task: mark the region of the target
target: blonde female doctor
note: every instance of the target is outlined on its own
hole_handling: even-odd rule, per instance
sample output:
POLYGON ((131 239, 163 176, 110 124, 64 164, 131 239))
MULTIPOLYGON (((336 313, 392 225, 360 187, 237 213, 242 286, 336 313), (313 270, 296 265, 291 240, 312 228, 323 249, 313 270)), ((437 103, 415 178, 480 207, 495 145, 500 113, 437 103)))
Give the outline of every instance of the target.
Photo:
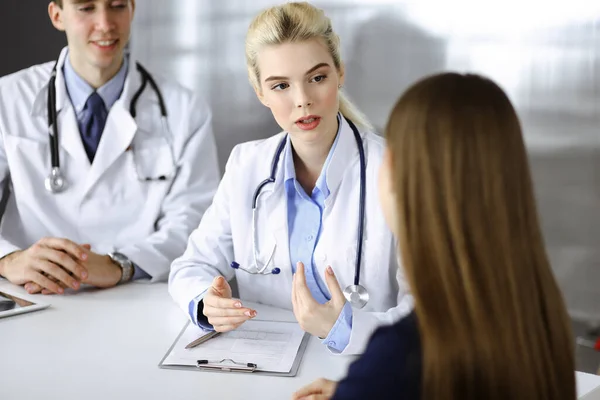
POLYGON ((382 139, 369 131, 369 125, 341 94, 344 72, 339 53, 339 40, 323 12, 306 3, 289 3, 262 11, 251 23, 246 40, 246 57, 250 80, 261 102, 270 109, 284 132, 267 139, 238 145, 232 151, 221 183, 212 204, 189 240, 186 252, 172 263, 168 289, 175 300, 199 326, 220 331, 233 330, 256 315, 256 310, 245 307, 242 301, 251 301, 291 309, 304 330, 319 337, 333 353, 356 354, 362 351, 371 333, 381 324, 394 322, 409 311, 407 304, 402 301, 404 284, 398 272, 393 240, 378 206, 377 178, 384 148, 382 139), (236 276, 241 300, 233 299, 228 281, 236 276))

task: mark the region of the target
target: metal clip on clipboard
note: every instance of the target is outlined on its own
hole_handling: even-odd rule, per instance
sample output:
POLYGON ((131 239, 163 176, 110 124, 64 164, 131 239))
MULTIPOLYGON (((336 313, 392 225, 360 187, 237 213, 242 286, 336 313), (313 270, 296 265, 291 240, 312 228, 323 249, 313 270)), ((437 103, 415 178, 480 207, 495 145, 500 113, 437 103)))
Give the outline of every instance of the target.
POLYGON ((237 362, 231 359, 224 359, 220 360, 197 360, 196 367, 203 369, 210 369, 223 371, 228 372, 254 372, 257 368, 257 364, 253 363, 243 363, 237 362), (228 362, 235 365, 222 364, 228 362))

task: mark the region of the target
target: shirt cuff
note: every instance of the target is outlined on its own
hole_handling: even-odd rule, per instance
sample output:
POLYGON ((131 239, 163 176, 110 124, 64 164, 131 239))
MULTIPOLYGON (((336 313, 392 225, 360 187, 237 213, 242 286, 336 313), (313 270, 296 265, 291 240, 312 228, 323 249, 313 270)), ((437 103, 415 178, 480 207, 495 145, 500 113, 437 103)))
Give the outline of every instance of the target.
POLYGON ((133 265, 134 269, 134 273, 132 279, 132 280, 145 279, 149 279, 152 277, 142 269, 136 264, 134 263, 133 265))
POLYGON ((5 257, 10 254, 17 251, 21 250, 19 247, 15 246, 10 243, 6 241, 1 240, 0 243, 0 259, 5 257))
POLYGON ((334 352, 342 353, 349 343, 352 329, 352 308, 349 302, 346 302, 336 322, 325 339, 321 342, 329 347, 328 348, 334 352))
POLYGON ((207 317, 202 313, 203 307, 203 298, 206 290, 190 301, 188 308, 189 316, 193 324, 205 330, 214 331, 214 327, 209 323, 207 317))

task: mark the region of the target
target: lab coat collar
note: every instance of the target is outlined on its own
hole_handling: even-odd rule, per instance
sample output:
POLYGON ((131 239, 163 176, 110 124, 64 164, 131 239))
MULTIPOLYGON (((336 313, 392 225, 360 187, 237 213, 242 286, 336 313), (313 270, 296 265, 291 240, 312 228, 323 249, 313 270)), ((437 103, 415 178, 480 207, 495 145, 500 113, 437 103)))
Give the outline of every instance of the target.
MULTIPOLYGON (((128 113, 130 102, 135 92, 139 87, 141 83, 140 75, 137 70, 135 60, 129 59, 129 64, 127 69, 127 73, 123 90, 118 100, 113 104, 113 108, 117 103, 121 102, 121 108, 126 105, 125 109, 128 113)), ((57 70, 55 83, 56 95, 56 109, 58 114, 66 105, 71 106, 69 97, 67 92, 63 70, 63 66, 68 55, 68 47, 64 47, 60 53, 56 67, 57 70)), ((48 81, 41 87, 37 93, 32 106, 31 116, 42 116, 47 119, 47 108, 48 86, 51 69, 48 74, 48 81)))
MULTIPOLYGON (((331 159, 337 148, 337 144, 340 140, 341 122, 343 118, 339 112, 337 117, 338 127, 334 141, 323 165, 322 170, 317 180, 312 193, 307 193, 307 195, 312 196, 315 190, 320 191, 325 199, 327 199, 330 193, 330 191, 327 180, 327 172, 331 159)), ((284 151, 284 156, 282 161, 284 172, 284 181, 287 191, 292 190, 296 190, 295 185, 292 183, 290 188, 289 180, 296 181, 296 176, 292 146, 289 134, 284 151)))
MULTIPOLYGON (((328 188, 331 194, 335 193, 341 183, 343 177, 347 170, 353 163, 358 162, 358 149, 353 130, 343 116, 342 118, 337 140, 338 140, 335 150, 332 155, 326 173, 326 179, 328 188)), ((261 197, 270 197, 272 192, 285 191, 285 177, 283 164, 285 151, 283 150, 278 160, 278 166, 275 177, 275 183, 264 188, 261 197)), ((267 150, 267 154, 272 154, 269 158, 268 169, 265 175, 265 179, 270 173, 270 166, 277 147, 280 142, 284 137, 285 133, 276 136, 272 148, 267 150)), ((325 202, 326 207, 332 202, 335 196, 328 196, 325 202)), ((363 145, 366 155, 367 149, 367 143, 363 139, 363 145)), ((364 134, 359 131, 359 135, 364 139, 364 134)))
MULTIPOLYGON (((68 54, 68 48, 64 47, 59 56, 56 66, 56 76, 55 83, 57 120, 59 131, 59 144, 70 156, 74 158, 78 168, 89 169, 89 162, 83 146, 74 110, 70 102, 67 91, 63 71, 63 66, 68 54)), ((37 94, 33 104, 32 115, 43 117, 46 122, 48 118, 47 105, 48 93, 48 87, 50 76, 50 70, 48 76, 48 82, 44 84, 37 94)), ((66 164, 65 160, 60 161, 66 164)), ((50 68, 54 66, 53 62, 50 68)))
MULTIPOLYGON (((56 66, 56 78, 55 82, 56 96, 56 109, 58 114, 61 111, 66 102, 69 103, 68 95, 66 91, 66 87, 63 72, 63 66, 68 54, 68 47, 64 47, 61 51, 56 66)), ((33 103, 31 112, 32 116, 42 116, 47 118, 47 109, 48 87, 50 76, 51 68, 48 74, 48 81, 40 89, 37 94, 33 103)), ((54 62, 53 64, 50 68, 54 67, 54 62)))
MULTIPOLYGON (((353 130, 348 123, 346 119, 342 116, 341 121, 341 126, 338 134, 339 138, 336 148, 331 158, 329 166, 326 172, 326 176, 327 184, 331 194, 336 193, 344 175, 353 164, 358 161, 358 149, 353 130)), ((330 194, 325 201, 326 208, 334 200, 336 196, 330 194)), ((366 153, 366 144, 363 140, 363 144, 366 153)), ((364 135, 359 131, 359 135, 363 138, 364 135)))
MULTIPOLYGON (((332 195, 328 196, 325 202, 325 207, 329 206, 336 196, 334 195, 339 187, 343 177, 349 167, 358 162, 358 150, 353 131, 345 118, 341 118, 341 126, 338 134, 339 138, 335 150, 332 155, 326 174, 327 184, 332 195)), ((270 210, 268 222, 269 228, 272 232, 286 233, 287 229, 287 196, 285 196, 284 167, 283 168, 284 152, 283 150, 278 160, 278 166, 275 177, 275 183, 270 185, 265 186, 259 200, 258 207, 265 207, 258 211, 270 210)), ((270 174, 270 168, 276 149, 280 142, 284 137, 285 133, 277 136, 273 142, 273 146, 265 151, 272 155, 269 160, 265 178, 270 174)), ((366 144, 363 140, 363 144, 366 153, 366 144)), ((359 132, 361 139, 364 135, 359 132)), ((285 239, 289 236, 284 235, 285 239)))
MULTIPOLYGON (((141 79, 134 60, 130 60, 124 87, 121 96, 111 107, 100 143, 92 166, 90 164, 84 149, 77 123, 74 109, 69 100, 62 68, 68 53, 68 48, 66 47, 61 51, 56 68, 56 78, 55 82, 57 118, 59 126, 59 144, 69 155, 75 159, 78 168, 83 168, 89 171, 85 193, 89 190, 120 155, 128 149, 137 130, 137 124, 129 112, 129 105, 134 94, 141 85, 141 79)), ((47 118, 47 110, 48 82, 37 93, 32 110, 32 115, 47 118)), ((138 108, 142 107, 141 97, 138 108)))

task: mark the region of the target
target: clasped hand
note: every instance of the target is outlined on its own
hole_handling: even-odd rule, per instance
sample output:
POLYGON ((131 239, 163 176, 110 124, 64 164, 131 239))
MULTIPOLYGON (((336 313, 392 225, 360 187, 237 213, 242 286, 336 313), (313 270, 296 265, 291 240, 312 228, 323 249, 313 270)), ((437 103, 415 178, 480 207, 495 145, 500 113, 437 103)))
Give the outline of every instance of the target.
POLYGON ((11 282, 18 285, 24 285, 26 290, 31 294, 39 293, 48 294, 63 294, 65 289, 70 288, 78 291, 82 283, 102 288, 110 287, 116 285, 121 277, 121 269, 106 255, 101 255, 92 251, 88 244, 80 245, 67 239, 49 237, 42 239, 24 251, 18 251, 8 255, 0 261, 0 273, 11 282))

